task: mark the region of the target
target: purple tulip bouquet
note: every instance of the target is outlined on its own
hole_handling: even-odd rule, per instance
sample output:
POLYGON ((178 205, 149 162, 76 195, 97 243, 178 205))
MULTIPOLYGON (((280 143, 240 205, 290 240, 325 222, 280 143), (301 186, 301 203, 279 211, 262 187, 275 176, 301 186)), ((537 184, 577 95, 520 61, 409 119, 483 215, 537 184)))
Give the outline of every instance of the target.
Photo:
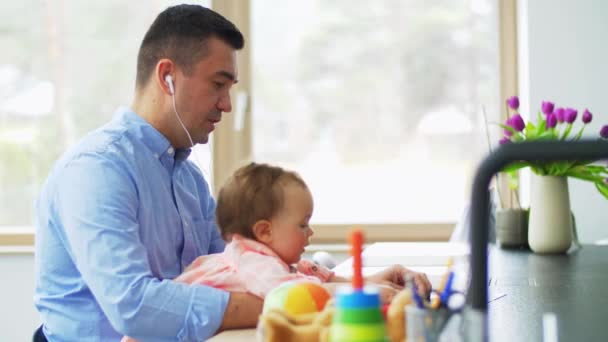
MULTIPOLYGON (((582 125, 576 134, 571 134, 579 112, 572 108, 556 108, 553 102, 542 101, 541 109, 538 113, 536 124, 530 122, 526 123, 518 112, 519 106, 519 100, 517 96, 513 96, 506 101, 507 108, 508 118, 506 122, 500 125, 504 130, 504 135, 499 144, 544 140, 563 140, 576 141, 580 139, 587 124, 592 121, 593 114, 586 108, 581 116, 582 125)), ((537 175, 561 176, 572 177, 587 181, 593 182, 600 193, 608 199, 608 166, 596 164, 592 161, 530 162, 522 161, 508 165, 503 171, 511 175, 521 168, 528 167, 537 175)), ((608 139, 608 125, 604 125, 599 132, 601 139, 608 139)))

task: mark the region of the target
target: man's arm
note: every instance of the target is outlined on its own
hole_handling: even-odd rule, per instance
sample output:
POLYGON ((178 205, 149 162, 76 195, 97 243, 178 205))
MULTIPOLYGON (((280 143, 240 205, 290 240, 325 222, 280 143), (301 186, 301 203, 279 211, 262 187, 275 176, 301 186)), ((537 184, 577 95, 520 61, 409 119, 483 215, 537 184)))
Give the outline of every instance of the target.
POLYGON ((232 329, 245 328, 251 328, 256 326, 259 316, 262 312, 263 306, 263 300, 256 296, 248 293, 232 292, 227 306, 224 315, 222 323, 220 327, 220 331, 232 329))

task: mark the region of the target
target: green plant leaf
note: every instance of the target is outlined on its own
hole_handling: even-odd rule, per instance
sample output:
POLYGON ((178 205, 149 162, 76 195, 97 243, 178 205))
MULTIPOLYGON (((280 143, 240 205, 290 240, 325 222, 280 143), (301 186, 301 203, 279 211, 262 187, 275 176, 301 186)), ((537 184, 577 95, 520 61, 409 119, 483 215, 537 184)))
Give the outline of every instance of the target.
POLYGON ((539 138, 546 132, 545 127, 546 129, 546 120, 542 118, 541 111, 538 111, 537 118, 537 122, 538 126, 536 131, 539 138))
POLYGON ((567 175, 568 176, 580 179, 582 180, 594 182, 594 183, 603 182, 603 179, 590 173, 584 171, 576 170, 570 170, 567 175))
POLYGON ((550 131, 544 131, 536 138, 539 140, 554 140, 554 132, 550 131))
POLYGON ((520 162, 515 162, 511 163, 504 167, 502 171, 506 173, 510 173, 529 166, 531 165, 527 162, 522 162, 524 161, 520 162))
POLYGON ((510 190, 514 190, 518 189, 519 184, 519 180, 517 171, 511 171, 513 172, 508 172, 509 177, 508 178, 508 186, 510 190))
POLYGON ((567 124, 566 129, 565 129, 561 138, 561 140, 563 140, 567 138, 572 128, 572 124, 567 124))
POLYGON ((527 139, 528 140, 534 140, 536 137, 536 127, 532 122, 528 122, 524 130, 524 135, 527 139))
POLYGON ((511 137, 511 141, 514 142, 522 142, 526 140, 526 137, 522 134, 521 134, 517 133, 519 134, 515 134, 511 137))
POLYGON ((538 175, 548 175, 542 166, 542 165, 531 164, 530 167, 533 172, 538 175))
POLYGON ((587 125, 583 125, 576 136, 573 139, 573 141, 578 141, 581 137, 583 133, 586 126, 587 125))
POLYGON ((519 132, 517 131, 512 127, 508 125, 504 124, 498 124, 500 127, 511 132, 511 133, 515 135, 516 134, 519 132))
POLYGON ((608 199, 608 185, 606 184, 602 181, 603 182, 599 182, 595 183, 595 185, 599 192, 607 199, 608 199))
POLYGON ((604 173, 608 174, 608 168, 604 166, 598 165, 584 165, 585 168, 592 172, 603 173, 604 173))

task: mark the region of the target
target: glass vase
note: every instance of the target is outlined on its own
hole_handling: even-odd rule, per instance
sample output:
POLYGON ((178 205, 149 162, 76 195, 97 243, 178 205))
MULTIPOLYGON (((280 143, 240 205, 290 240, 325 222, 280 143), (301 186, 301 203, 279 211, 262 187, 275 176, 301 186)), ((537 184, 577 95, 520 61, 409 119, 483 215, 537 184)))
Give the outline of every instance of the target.
POLYGON ((569 249, 572 243, 572 222, 567 177, 545 176, 540 176, 535 174, 531 174, 531 179, 530 208, 528 230, 528 242, 531 249, 536 253, 542 254, 559 253, 564 253, 569 249))

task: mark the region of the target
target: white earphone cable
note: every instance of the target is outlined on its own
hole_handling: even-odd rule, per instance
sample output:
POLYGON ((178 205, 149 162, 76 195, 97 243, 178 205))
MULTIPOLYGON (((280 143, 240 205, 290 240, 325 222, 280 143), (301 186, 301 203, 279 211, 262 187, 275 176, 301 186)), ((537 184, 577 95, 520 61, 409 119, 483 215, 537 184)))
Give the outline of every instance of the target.
POLYGON ((205 170, 205 169, 200 161, 194 148, 195 145, 194 145, 193 141, 189 132, 183 123, 177 110, 176 107, 175 96, 173 88, 172 91, 172 102, 175 115, 177 119, 187 136, 191 146, 191 150, 190 155, 194 156, 194 163, 205 176, 209 179, 210 179, 210 175, 205 170))
POLYGON ((175 96, 172 92, 172 101, 174 112, 178 120, 178 121, 186 134, 190 143, 192 149, 194 148, 194 144, 190 134, 189 132, 186 128, 181 119, 179 114, 178 113, 176 107, 175 96))

